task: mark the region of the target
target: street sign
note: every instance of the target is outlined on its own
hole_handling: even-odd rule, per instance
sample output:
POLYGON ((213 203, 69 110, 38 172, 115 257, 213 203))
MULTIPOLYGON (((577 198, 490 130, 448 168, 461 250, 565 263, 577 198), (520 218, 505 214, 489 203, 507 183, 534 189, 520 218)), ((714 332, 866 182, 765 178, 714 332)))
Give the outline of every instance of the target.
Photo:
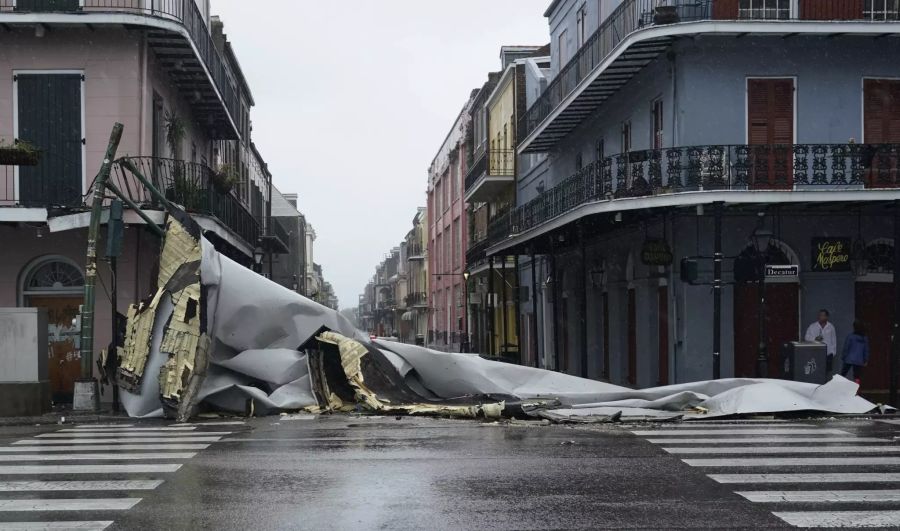
POLYGON ((774 278, 795 277, 799 276, 799 265, 766 265, 765 267, 765 273, 767 278, 774 278))

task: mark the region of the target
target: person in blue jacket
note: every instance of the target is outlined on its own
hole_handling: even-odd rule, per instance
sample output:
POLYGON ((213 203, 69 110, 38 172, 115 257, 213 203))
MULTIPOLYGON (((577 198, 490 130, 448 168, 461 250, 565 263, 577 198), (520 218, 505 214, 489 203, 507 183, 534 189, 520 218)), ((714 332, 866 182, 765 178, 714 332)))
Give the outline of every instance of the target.
POLYGON ((841 375, 846 377, 852 369, 854 378, 858 383, 861 379, 862 369, 867 365, 870 353, 869 344, 865 331, 865 325, 861 320, 857 319, 853 325, 854 332, 847 336, 844 343, 842 356, 843 364, 841 375))

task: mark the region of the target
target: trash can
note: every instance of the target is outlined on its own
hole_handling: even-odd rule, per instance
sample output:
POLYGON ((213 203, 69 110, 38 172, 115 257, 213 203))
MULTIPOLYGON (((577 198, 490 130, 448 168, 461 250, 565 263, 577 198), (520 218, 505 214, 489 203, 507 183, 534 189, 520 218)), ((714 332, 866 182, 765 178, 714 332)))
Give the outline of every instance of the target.
POLYGON ((784 362, 784 378, 792 380, 810 383, 823 384, 827 382, 830 376, 826 370, 826 359, 827 353, 825 344, 816 342, 804 342, 794 341, 783 344, 782 358, 784 362))

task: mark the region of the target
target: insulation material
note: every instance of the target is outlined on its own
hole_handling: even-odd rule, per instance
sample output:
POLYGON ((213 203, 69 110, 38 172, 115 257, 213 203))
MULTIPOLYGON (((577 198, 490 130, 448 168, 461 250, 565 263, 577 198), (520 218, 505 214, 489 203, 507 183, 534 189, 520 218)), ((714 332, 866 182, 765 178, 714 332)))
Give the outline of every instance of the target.
POLYGON ((177 402, 183 389, 188 385, 189 379, 194 367, 194 362, 200 340, 200 317, 199 313, 200 293, 200 282, 190 285, 173 296, 175 307, 173 315, 168 325, 160 349, 171 357, 164 365, 160 377, 161 392, 163 399, 177 402))
POLYGON ((153 333, 157 311, 165 292, 159 289, 149 302, 130 306, 128 311, 125 337, 123 347, 119 354, 119 366, 117 378, 118 385, 126 390, 134 390, 139 387, 143 375, 146 362, 151 350, 151 337, 153 333))

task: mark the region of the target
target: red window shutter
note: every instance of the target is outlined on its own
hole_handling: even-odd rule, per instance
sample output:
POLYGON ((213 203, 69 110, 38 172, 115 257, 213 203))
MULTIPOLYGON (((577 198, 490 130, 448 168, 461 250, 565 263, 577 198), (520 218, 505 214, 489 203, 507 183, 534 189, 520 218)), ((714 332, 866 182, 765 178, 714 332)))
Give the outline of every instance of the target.
POLYGON ((887 133, 885 136, 885 142, 890 143, 900 143, 900 81, 886 81, 890 89, 886 91, 888 95, 887 101, 888 111, 885 116, 888 122, 887 127, 887 133))
POLYGON ((793 104, 794 94, 793 79, 750 79, 748 83, 748 139, 750 144, 780 144, 785 145, 793 143, 793 129, 794 113, 793 104))
POLYGON ((713 19, 724 20, 734 20, 738 18, 739 12, 739 0, 715 0, 713 3, 713 19))
POLYGON ((768 144, 769 116, 768 110, 769 106, 768 80, 752 79, 748 83, 748 123, 749 131, 748 138, 749 144, 768 144))
POLYGON ((864 0, 800 0, 800 18, 807 20, 863 20, 864 0))
POLYGON ((794 93, 793 80, 787 79, 770 80, 770 88, 772 96, 771 109, 772 116, 771 123, 772 129, 770 143, 773 144, 788 145, 793 143, 793 132, 794 111, 793 107, 794 93))
POLYGON ((886 140, 886 133, 884 125, 884 117, 887 113, 886 102, 886 94, 884 81, 867 79, 864 83, 864 142, 873 144, 884 143, 886 140))

